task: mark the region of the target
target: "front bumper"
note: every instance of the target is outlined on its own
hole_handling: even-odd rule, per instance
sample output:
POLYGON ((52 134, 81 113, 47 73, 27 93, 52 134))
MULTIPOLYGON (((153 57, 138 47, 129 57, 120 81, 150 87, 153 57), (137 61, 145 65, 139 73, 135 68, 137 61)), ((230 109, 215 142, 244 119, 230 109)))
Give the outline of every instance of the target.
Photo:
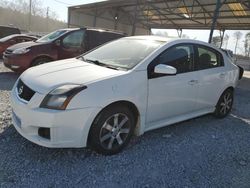
POLYGON ((10 55, 6 55, 4 52, 3 57, 3 61, 5 66, 10 69, 16 72, 22 72, 29 68, 30 64, 29 60, 30 58, 29 56, 24 54, 25 55, 16 55, 12 54, 10 55))
POLYGON ((40 94, 36 93, 29 102, 28 104, 22 101, 17 97, 15 89, 12 90, 11 100, 13 112, 13 116, 12 118, 14 126, 19 133, 24 137, 32 142, 45 147, 54 148, 74 148, 85 147, 87 144, 88 133, 91 125, 96 115, 100 109, 98 108, 87 108, 67 110, 62 111, 56 110, 44 109, 37 107, 40 102, 44 97, 40 94), (38 131, 39 128, 50 128, 50 139, 42 138, 44 137, 39 136, 38 131))

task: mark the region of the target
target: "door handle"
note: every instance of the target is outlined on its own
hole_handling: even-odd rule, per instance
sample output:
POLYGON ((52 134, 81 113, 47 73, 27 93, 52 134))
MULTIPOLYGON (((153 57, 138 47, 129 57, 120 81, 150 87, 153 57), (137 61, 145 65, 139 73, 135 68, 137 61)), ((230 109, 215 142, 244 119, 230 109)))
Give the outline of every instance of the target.
POLYGON ((198 84, 198 80, 190 80, 188 83, 191 85, 198 84))

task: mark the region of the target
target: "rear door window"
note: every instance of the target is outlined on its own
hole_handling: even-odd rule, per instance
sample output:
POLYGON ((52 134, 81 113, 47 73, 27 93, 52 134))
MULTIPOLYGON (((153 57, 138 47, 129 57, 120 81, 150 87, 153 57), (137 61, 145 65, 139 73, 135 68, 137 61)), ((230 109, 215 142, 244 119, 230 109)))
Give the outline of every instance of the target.
POLYGON ((87 37, 88 38, 87 42, 87 46, 88 50, 92 49, 98 46, 113 40, 123 37, 121 34, 114 33, 110 32, 102 31, 88 30, 87 37))
POLYGON ((221 54, 217 51, 211 48, 204 46, 198 45, 197 48, 197 54, 196 69, 200 70, 214 68, 219 67, 224 65, 223 60, 223 58, 221 54))

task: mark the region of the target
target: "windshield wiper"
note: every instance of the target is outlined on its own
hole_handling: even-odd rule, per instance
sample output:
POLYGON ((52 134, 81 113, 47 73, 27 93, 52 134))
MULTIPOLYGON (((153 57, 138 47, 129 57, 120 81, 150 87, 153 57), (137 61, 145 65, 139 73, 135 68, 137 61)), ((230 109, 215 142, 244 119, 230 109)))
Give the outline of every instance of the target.
POLYGON ((84 61, 97 65, 112 69, 117 70, 121 70, 119 67, 110 65, 108 64, 103 63, 98 60, 85 59, 82 55, 81 58, 83 61, 84 61))
POLYGON ((87 62, 88 62, 98 65, 103 66, 104 64, 105 63, 101 63, 101 62, 97 60, 85 59, 83 59, 87 62))

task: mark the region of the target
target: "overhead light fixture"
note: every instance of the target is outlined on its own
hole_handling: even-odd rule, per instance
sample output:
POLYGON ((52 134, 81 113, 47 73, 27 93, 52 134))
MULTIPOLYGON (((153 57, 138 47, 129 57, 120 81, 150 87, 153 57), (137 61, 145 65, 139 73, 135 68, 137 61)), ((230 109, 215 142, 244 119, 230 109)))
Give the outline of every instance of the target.
POLYGON ((241 3, 229 3, 228 5, 229 7, 232 11, 235 16, 247 16, 247 14, 243 7, 241 3))
POLYGON ((143 12, 145 16, 153 16, 154 14, 152 11, 148 10, 144 11, 143 12))
POLYGON ((149 19, 159 19, 161 18, 157 15, 153 15, 155 14, 153 12, 149 10, 145 10, 144 12, 143 10, 143 14, 146 16, 151 18, 149 19))
POLYGON ((184 17, 189 18, 191 18, 191 14, 187 7, 179 7, 178 10, 182 13, 184 17))
POLYGON ((75 6, 77 7, 73 7, 76 9, 82 8, 79 6, 75 6))

